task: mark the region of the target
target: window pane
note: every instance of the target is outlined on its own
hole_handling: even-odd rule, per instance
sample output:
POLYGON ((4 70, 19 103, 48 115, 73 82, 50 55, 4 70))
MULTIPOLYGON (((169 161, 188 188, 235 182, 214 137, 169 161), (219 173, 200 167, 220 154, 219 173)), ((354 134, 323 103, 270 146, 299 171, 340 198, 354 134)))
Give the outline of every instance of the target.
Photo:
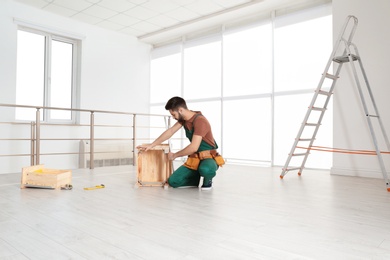
MULTIPOLYGON (((51 76, 50 95, 50 107, 71 108, 72 106, 71 102, 72 100, 72 72, 73 48, 73 44, 53 40, 52 43, 51 76)), ((50 110, 50 119, 62 119, 71 120, 71 111, 50 110)))
MULTIPOLYGON (((317 86, 325 67, 332 49, 332 17, 330 15, 319 18, 308 20, 279 27, 275 28, 275 91, 285 91, 301 89, 315 89, 317 86)), ((285 19, 282 23, 287 23, 288 18, 294 19, 294 15, 285 19)))
MULTIPOLYGON (((44 70, 45 62, 45 36, 40 35, 19 30, 17 36, 18 36, 17 51, 17 75, 16 98, 16 103, 19 105, 23 105, 44 106, 44 78, 45 74, 44 70)), ((35 109, 28 109, 16 108, 16 119, 21 120, 35 120, 35 109)))
POLYGON ((223 155, 228 158, 243 160, 266 161, 271 161, 271 102, 270 98, 259 98, 257 99, 249 99, 224 102, 223 125, 223 155))
POLYGON ((151 103, 162 102, 167 102, 171 97, 176 96, 180 96, 181 92, 181 57, 180 53, 174 54, 151 60, 151 103))
POLYGON ((221 95, 221 42, 219 41, 209 43, 185 48, 184 55, 184 95, 186 99, 192 99, 203 98, 216 97, 221 95))
POLYGON ((223 73, 224 81, 224 88, 223 92, 224 96, 247 95, 263 93, 270 93, 272 84, 272 35, 270 23, 230 34, 224 35, 224 75, 223 73))

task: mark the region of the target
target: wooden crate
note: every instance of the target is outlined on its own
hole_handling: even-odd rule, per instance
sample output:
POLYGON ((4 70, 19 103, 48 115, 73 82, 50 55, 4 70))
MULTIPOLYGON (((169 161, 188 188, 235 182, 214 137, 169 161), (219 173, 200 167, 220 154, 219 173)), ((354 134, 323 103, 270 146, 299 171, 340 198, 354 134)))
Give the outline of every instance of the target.
POLYGON ((22 168, 21 188, 31 187, 42 188, 59 189, 67 185, 71 185, 72 175, 71 170, 67 170, 49 169, 44 168, 44 165, 36 165, 22 168))
POLYGON ((161 144, 146 152, 138 152, 138 158, 137 163, 138 165, 137 170, 138 168, 137 176, 138 180, 137 185, 140 186, 162 186, 167 185, 167 181, 169 177, 172 173, 172 162, 168 161, 169 145, 167 144, 161 144))

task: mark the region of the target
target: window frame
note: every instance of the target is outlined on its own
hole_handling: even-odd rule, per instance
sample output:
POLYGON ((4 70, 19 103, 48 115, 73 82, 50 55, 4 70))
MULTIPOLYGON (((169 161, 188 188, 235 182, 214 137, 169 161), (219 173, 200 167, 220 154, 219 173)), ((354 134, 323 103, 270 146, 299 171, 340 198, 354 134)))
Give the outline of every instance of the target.
MULTIPOLYGON (((77 39, 38 29, 36 29, 22 25, 18 25, 17 32, 22 31, 26 32, 40 35, 45 37, 45 41, 44 74, 44 78, 43 95, 44 95, 42 107, 51 107, 50 92, 51 94, 51 76, 52 54, 52 41, 57 41, 70 44, 72 45, 72 66, 71 71, 72 75, 71 84, 71 103, 70 107, 65 109, 75 109, 78 105, 77 94, 79 90, 79 74, 80 54, 81 41, 77 39)), ((41 122, 57 124, 61 123, 65 123, 76 124, 79 118, 79 112, 72 110, 70 119, 56 119, 51 117, 51 109, 42 109, 41 122)), ((29 121, 31 120, 20 119, 16 118, 15 114, 15 121, 29 121)))

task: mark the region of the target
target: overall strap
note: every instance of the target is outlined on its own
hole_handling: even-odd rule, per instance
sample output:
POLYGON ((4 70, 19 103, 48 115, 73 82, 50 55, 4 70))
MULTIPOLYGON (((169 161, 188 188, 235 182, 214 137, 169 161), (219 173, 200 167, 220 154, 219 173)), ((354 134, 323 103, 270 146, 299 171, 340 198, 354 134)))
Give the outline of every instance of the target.
POLYGON ((191 130, 186 127, 185 128, 185 124, 184 124, 184 128, 189 131, 192 131, 194 128, 194 123, 197 117, 203 115, 198 113, 194 116, 194 120, 192 122, 192 129, 191 130))
POLYGON ((193 121, 192 122, 192 131, 194 127, 194 123, 198 116, 201 116, 203 114, 196 114, 193 121))

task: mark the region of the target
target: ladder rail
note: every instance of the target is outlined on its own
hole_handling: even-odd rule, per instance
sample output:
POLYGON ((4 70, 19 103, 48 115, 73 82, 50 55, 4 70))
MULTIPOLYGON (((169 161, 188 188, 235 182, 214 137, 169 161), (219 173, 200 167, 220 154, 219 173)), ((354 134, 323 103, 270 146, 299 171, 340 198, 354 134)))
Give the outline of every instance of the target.
POLYGON ((364 98, 363 92, 358 76, 356 69, 356 67, 353 61, 353 59, 351 55, 352 54, 349 47, 352 44, 345 42, 345 49, 346 49, 349 60, 350 66, 351 64, 352 71, 358 91, 359 95, 361 99, 364 111, 365 114, 368 115, 368 108, 366 102, 364 98))
MULTIPOLYGON (((374 97, 371 87, 369 83, 367 75, 366 75, 364 67, 362 62, 360 58, 359 61, 359 65, 362 71, 362 73, 364 80, 366 84, 370 99, 371 99, 372 103, 376 116, 378 116, 378 119, 382 134, 383 134, 384 140, 386 144, 387 150, 390 151, 390 144, 389 139, 386 132, 383 124, 381 118, 378 107, 377 106, 374 97)), ((357 46, 355 44, 351 44, 353 47, 355 51, 356 55, 357 55, 360 57, 357 46)))
MULTIPOLYGON (((354 48, 356 55, 358 55, 358 51, 356 45, 350 44, 345 47, 348 53, 353 74, 358 91, 363 107, 366 117, 370 132, 371 136, 375 149, 378 159, 382 174, 387 186, 389 186, 388 175, 386 169, 380 149, 378 143, 377 139, 372 122, 365 99, 358 76, 357 72, 356 67, 352 59, 351 52, 349 46, 350 45, 354 48)), ((386 143, 387 147, 389 148, 388 144, 389 142, 386 133, 382 127, 381 118, 380 118, 374 98, 363 66, 362 67, 362 62, 360 57, 359 60, 359 65, 362 72, 363 77, 365 81, 366 85, 376 116, 381 127, 380 127, 386 143)))
MULTIPOLYGON (((351 43, 356 31, 358 23, 358 19, 354 16, 353 15, 349 15, 345 20, 344 24, 342 28, 339 33, 339 35, 336 40, 334 44, 333 49, 325 69, 324 73, 327 73, 330 67, 341 43, 341 42, 344 38, 345 33, 347 32, 347 28, 351 21, 353 20, 353 25, 350 32, 349 33, 347 40, 348 43, 351 43)), ((320 83, 322 84, 324 79, 321 78, 322 82, 320 83)))
MULTIPOLYGON (((347 16, 344 27, 344 32, 345 32, 348 25, 352 18, 354 24, 350 32, 348 39, 348 43, 351 43, 356 31, 358 23, 358 18, 352 15, 348 15, 350 16, 347 16)), ((344 33, 341 33, 340 38, 341 39, 343 34, 344 33)))

